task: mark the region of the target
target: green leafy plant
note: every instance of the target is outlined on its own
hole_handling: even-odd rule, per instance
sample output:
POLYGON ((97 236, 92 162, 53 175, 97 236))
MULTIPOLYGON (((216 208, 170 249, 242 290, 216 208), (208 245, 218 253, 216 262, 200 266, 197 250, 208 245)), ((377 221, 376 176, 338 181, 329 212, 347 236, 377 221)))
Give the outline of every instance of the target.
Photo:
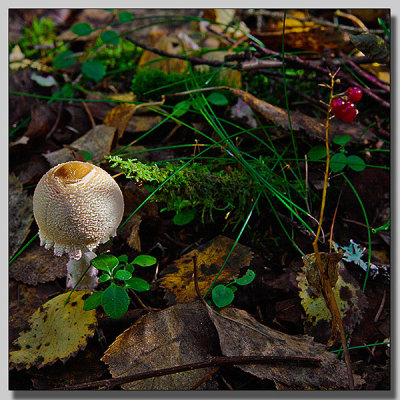
POLYGON ((212 291, 212 300, 218 308, 222 308, 232 303, 234 299, 235 293, 237 289, 236 285, 242 286, 250 284, 255 278, 255 273, 252 269, 248 269, 245 275, 240 278, 233 278, 233 281, 225 285, 220 284, 215 286, 212 291))
MULTIPOLYGON (((346 135, 334 137, 332 141, 336 145, 340 146, 338 152, 333 154, 330 160, 330 168, 332 172, 337 173, 343 171, 346 166, 353 170, 358 172, 363 171, 366 167, 364 160, 360 157, 356 155, 348 155, 348 152, 345 147, 347 143, 351 140, 351 136, 346 135)), ((325 146, 318 145, 311 148, 308 153, 308 157, 310 161, 323 161, 326 156, 326 150, 325 146)))
POLYGON ((109 286, 104 290, 97 291, 84 300, 84 310, 90 310, 96 308, 101 305, 106 314, 115 319, 119 319, 127 312, 129 304, 129 296, 126 290, 131 289, 138 292, 148 291, 150 287, 149 283, 143 279, 137 277, 133 277, 135 266, 146 267, 154 265, 157 261, 154 257, 147 255, 139 255, 129 264, 127 255, 122 255, 117 258, 113 255, 109 254, 102 254, 92 260, 92 264, 98 271, 102 272, 98 279, 99 283, 109 282, 109 286))

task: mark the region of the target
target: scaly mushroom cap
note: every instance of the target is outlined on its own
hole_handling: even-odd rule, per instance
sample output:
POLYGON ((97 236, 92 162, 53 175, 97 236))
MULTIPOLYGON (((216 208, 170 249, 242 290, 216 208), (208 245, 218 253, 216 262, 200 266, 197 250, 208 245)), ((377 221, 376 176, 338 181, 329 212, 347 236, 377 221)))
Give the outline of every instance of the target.
POLYGON ((40 244, 48 249, 54 246, 54 254, 61 256, 65 251, 71 258, 79 259, 85 249, 92 250, 100 244, 105 242, 111 237, 116 235, 116 230, 122 219, 124 207, 122 192, 113 178, 106 172, 100 168, 89 163, 75 161, 71 161, 54 167, 43 176, 36 187, 33 198, 33 208, 34 216, 39 228, 40 244))

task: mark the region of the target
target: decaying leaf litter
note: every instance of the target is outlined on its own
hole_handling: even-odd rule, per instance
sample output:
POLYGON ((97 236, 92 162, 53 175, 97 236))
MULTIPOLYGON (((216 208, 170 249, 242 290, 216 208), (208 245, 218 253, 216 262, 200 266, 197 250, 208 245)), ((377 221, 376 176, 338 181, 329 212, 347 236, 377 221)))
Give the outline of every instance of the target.
MULTIPOLYGON (((326 205, 319 244, 320 255, 333 259, 326 272, 349 341, 352 375, 355 389, 390 389, 390 353, 390 199, 389 195, 390 103, 388 10, 335 11, 340 30, 332 23, 333 11, 205 10, 167 10, 158 18, 156 10, 92 10, 37 10, 29 16, 22 10, 10 11, 12 51, 10 81, 10 163, 10 291, 10 389, 79 389, 170 390, 217 389, 340 390, 348 388, 349 364, 344 362, 339 332, 319 278, 318 267, 312 244, 317 230, 324 176, 324 152, 326 132, 332 159, 326 205), (129 311, 116 321, 101 309, 84 311, 81 291, 73 292, 65 306, 65 261, 39 246, 30 204, 35 184, 50 167, 71 160, 95 162, 112 174, 124 192, 125 215, 117 236, 102 250, 118 256, 126 253, 130 261, 140 254, 151 254, 159 260, 156 266, 140 269, 140 277, 151 283, 149 292, 130 291, 129 311), (119 52, 100 54, 112 46, 114 27, 124 40, 127 29, 140 27, 135 36, 126 36, 125 46, 135 46, 135 63, 116 76, 107 63, 109 75, 83 58, 61 68, 64 74, 81 85, 82 91, 57 95, 61 79, 54 85, 52 58, 35 55, 35 46, 26 42, 22 29, 48 17, 54 22, 59 40, 74 43, 70 49, 89 54, 100 33, 104 45, 92 55, 97 61, 120 56, 119 52), (328 96, 329 73, 335 74, 335 94, 360 84, 364 92, 356 119, 349 124, 336 118, 329 120, 329 132, 325 131, 328 96), (221 308, 209 285, 229 294, 232 304, 221 308), (126 155, 141 161, 133 171, 122 165, 126 155), (194 263, 198 263, 197 287, 209 304, 200 303, 195 288, 194 263), (150 177, 145 164, 156 162, 160 171, 150 177), (79 366, 89 366, 81 378, 71 372, 79 366), (181 166, 191 158, 195 173, 184 174, 191 166, 181 166), (112 164, 103 157, 110 155, 123 156, 112 164), (163 187, 150 200, 145 200, 161 183, 163 187), (275 157, 263 157, 263 145, 275 157), (173 16, 170 25, 156 23, 173 16), (306 182, 304 193, 294 186, 306 182), (48 97, 34 96, 29 103, 23 93, 48 97), (85 24, 89 24, 90 34, 82 34, 85 24), (172 74, 181 74, 180 80, 171 80, 172 74), (191 79, 182 79, 189 69, 191 79), (361 155, 362 164, 353 161, 361 155)), ((43 37, 32 35, 31 42, 43 37)))

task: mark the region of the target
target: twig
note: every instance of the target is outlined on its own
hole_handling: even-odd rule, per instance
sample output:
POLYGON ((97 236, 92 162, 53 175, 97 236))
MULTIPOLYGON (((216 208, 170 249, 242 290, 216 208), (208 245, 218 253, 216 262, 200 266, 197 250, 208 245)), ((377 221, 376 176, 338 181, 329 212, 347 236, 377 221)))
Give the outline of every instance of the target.
POLYGON ((87 113, 92 125, 92 128, 95 128, 96 126, 96 124, 92 115, 92 114, 89 109, 86 103, 86 102, 83 101, 81 102, 87 113))
POLYGON ((211 379, 214 374, 220 370, 220 368, 221 367, 217 366, 214 368, 207 374, 194 385, 193 386, 191 389, 191 390, 195 390, 210 379, 211 379))
POLYGON ((262 364, 274 366, 291 366, 315 368, 320 366, 321 360, 313 358, 299 357, 269 356, 258 356, 229 356, 213 357, 206 361, 204 361, 167 368, 139 373, 126 376, 101 380, 73 385, 68 385, 56 388, 53 390, 84 390, 96 388, 103 388, 110 389, 117 386, 135 381, 173 374, 205 368, 228 365, 247 364, 262 364))
POLYGON ((377 323, 381 315, 385 304, 386 298, 386 290, 384 290, 384 291, 380 306, 374 319, 374 322, 377 323))
MULTIPOLYGON (((319 223, 315 239, 312 243, 320 274, 322 288, 325 299, 332 315, 332 331, 334 331, 337 325, 339 330, 343 348, 349 381, 349 388, 354 391, 354 380, 352 372, 350 357, 346 340, 346 336, 344 330, 340 312, 338 308, 330 282, 322 264, 321 256, 318 249, 318 241, 321 230, 323 220, 327 194, 329 171, 330 154, 328 133, 329 127, 330 114, 328 109, 326 119, 325 128, 326 160, 326 167, 324 177, 324 185, 321 204, 319 223)), ((331 104, 333 97, 333 90, 336 74, 330 74, 331 79, 329 104, 331 104)))
MULTIPOLYGON (((289 15, 290 19, 294 19, 303 22, 313 22, 319 25, 324 26, 336 28, 340 28, 341 30, 346 31, 356 32, 360 33, 364 31, 362 28, 344 25, 339 25, 335 23, 320 19, 311 17, 304 17, 304 18, 292 15, 289 15)), ((279 12, 264 10, 259 10, 255 11, 248 11, 249 15, 257 14, 258 15, 268 16, 272 18, 282 20, 283 16, 283 13, 279 12)), ((383 33, 383 29, 377 29, 373 30, 369 30, 369 32, 374 33, 383 33)))
POLYGON ((169 53, 167 52, 139 42, 133 39, 126 35, 126 39, 137 46, 144 49, 159 55, 165 57, 175 58, 191 62, 194 65, 207 65, 217 67, 223 66, 229 68, 234 68, 238 65, 222 62, 217 60, 207 60, 203 58, 196 57, 190 56, 184 56, 182 55, 169 53))
POLYGON ((207 308, 209 307, 207 303, 201 294, 198 283, 198 272, 197 259, 197 255, 195 254, 192 258, 193 263, 194 275, 194 284, 196 293, 199 298, 205 306, 207 308))
POLYGON ((348 58, 347 57, 343 52, 338 53, 341 55, 342 59, 345 63, 347 63, 352 66, 352 67, 357 73, 377 86, 382 89, 387 93, 390 93, 390 89, 389 84, 386 84, 380 80, 364 71, 363 69, 359 67, 356 63, 348 58))
POLYGON ((61 114, 63 105, 63 101, 60 101, 57 111, 57 114, 56 119, 52 127, 46 135, 46 140, 48 140, 54 132, 56 129, 59 123, 61 118, 61 114))
POLYGON ((363 32, 368 32, 368 28, 365 25, 360 19, 353 15, 348 13, 345 13, 339 10, 336 10, 335 13, 337 16, 349 19, 352 21, 361 28, 363 32))

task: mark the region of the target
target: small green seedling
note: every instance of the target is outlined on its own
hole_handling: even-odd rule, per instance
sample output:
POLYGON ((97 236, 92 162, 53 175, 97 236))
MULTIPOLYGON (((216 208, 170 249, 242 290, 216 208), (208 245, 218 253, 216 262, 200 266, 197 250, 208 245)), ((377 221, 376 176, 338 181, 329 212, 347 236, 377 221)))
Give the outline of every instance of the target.
POLYGON ((118 257, 108 254, 102 254, 92 260, 92 265, 97 269, 102 272, 98 279, 99 283, 110 282, 110 285, 103 291, 97 291, 87 298, 84 303, 84 310, 90 310, 96 308, 101 305, 106 314, 115 319, 119 319, 127 312, 129 304, 129 297, 126 289, 131 289, 140 292, 148 291, 150 287, 149 283, 143 279, 132 276, 135 266, 146 267, 154 265, 157 261, 154 257, 147 255, 139 255, 129 264, 127 255, 122 255, 118 257))
POLYGON ((234 284, 241 286, 248 285, 254 280, 255 276, 255 271, 248 269, 245 275, 240 278, 233 278, 233 281, 225 285, 220 284, 215 286, 212 291, 212 299, 214 303, 218 308, 222 308, 232 303, 234 299, 234 294, 238 288, 234 284))

